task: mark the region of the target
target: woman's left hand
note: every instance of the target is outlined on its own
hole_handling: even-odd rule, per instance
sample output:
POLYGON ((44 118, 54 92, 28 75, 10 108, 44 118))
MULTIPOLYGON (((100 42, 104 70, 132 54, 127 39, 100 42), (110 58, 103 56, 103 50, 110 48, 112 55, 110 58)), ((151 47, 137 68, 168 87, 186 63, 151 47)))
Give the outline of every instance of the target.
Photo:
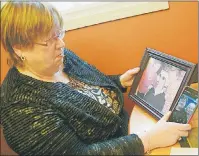
POLYGON ((140 69, 141 68, 137 67, 132 69, 131 69, 127 71, 123 74, 120 76, 120 80, 121 84, 124 88, 129 87, 132 85, 134 77, 134 75, 138 73, 140 69))

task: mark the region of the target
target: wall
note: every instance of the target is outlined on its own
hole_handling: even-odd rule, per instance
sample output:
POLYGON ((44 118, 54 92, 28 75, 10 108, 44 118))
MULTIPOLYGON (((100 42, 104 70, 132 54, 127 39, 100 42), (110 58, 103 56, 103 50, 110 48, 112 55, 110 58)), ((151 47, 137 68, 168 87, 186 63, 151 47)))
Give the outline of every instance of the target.
POLYGON ((169 2, 170 7, 169 10, 156 12, 152 13, 124 19, 88 27, 68 32, 65 39, 67 47, 92 64, 93 64, 102 71, 108 74, 114 74, 121 73, 130 68, 138 66, 143 55, 143 53, 146 47, 154 48, 155 49, 195 63, 197 62, 198 44, 198 7, 197 2, 169 2))

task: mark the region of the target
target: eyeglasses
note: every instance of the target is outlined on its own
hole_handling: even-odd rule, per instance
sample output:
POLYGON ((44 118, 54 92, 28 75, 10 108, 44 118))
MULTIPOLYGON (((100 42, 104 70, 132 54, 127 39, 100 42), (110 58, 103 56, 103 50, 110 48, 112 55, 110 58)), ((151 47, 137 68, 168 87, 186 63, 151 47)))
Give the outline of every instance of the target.
POLYGON ((40 43, 34 42, 34 44, 45 46, 48 46, 50 42, 50 41, 58 39, 63 39, 65 35, 65 30, 60 30, 56 32, 54 36, 51 37, 45 41, 44 42, 46 43, 40 43))

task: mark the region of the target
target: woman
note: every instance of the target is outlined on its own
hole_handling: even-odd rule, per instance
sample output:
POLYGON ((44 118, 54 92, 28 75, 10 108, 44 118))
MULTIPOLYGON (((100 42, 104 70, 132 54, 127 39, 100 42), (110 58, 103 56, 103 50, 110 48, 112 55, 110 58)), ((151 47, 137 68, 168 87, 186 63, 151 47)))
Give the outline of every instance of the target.
POLYGON ((21 155, 115 155, 142 154, 150 149, 174 144, 181 136, 187 136, 191 125, 183 125, 166 122, 167 115, 155 126, 150 131, 141 133, 139 136, 135 134, 127 134, 128 118, 123 108, 123 97, 122 93, 132 84, 133 75, 138 72, 139 68, 132 69, 119 76, 106 76, 94 67, 82 60, 71 51, 63 48, 66 46, 62 40, 65 32, 62 29, 63 23, 61 17, 55 8, 47 3, 33 2, 8 2, 3 7, 1 11, 1 41, 5 49, 9 52, 13 65, 3 82, 1 89, 1 121, 3 126, 5 138, 7 142, 14 151, 21 155), (158 142, 155 139, 161 135, 162 140, 158 142))

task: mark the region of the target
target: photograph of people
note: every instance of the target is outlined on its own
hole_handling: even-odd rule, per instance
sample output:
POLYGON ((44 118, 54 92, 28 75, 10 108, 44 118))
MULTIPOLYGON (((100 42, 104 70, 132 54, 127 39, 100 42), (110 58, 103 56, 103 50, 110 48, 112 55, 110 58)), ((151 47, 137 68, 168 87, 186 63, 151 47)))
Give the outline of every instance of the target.
POLYGON ((187 118, 189 121, 192 116, 196 106, 196 103, 190 102, 185 108, 185 110, 187 114, 187 118))
POLYGON ((176 107, 172 113, 169 120, 171 122, 183 123, 187 123, 187 118, 188 120, 187 115, 187 111, 186 113, 185 109, 187 98, 183 93, 179 100, 179 102, 178 102, 176 107))
POLYGON ((167 84, 169 76, 167 71, 166 70, 166 66, 163 64, 159 69, 157 72, 157 84, 156 86, 152 86, 154 85, 149 86, 149 89, 147 93, 145 94, 144 99, 145 101, 156 109, 161 112, 164 106, 165 102, 165 92, 167 88, 167 84))
POLYGON ((158 84, 156 84, 157 80, 157 72, 161 66, 161 62, 159 60, 152 58, 150 58, 148 62, 148 64, 145 70, 146 71, 144 71, 138 86, 137 93, 136 93, 139 97, 143 98, 146 93, 148 92, 149 88, 149 86, 153 85, 154 87, 158 84))
POLYGON ((148 63, 145 70, 144 70, 137 88, 136 91, 135 95, 136 95, 145 101, 156 109, 163 114, 165 114, 170 108, 177 93, 182 82, 184 75, 185 77, 186 72, 179 68, 168 63, 162 62, 160 60, 152 58, 149 58, 148 63), (159 100, 159 103, 156 101, 159 100))
POLYGON ((179 88, 186 73, 186 72, 176 67, 171 65, 167 65, 168 68, 169 78, 168 86, 165 93, 165 104, 162 111, 162 114, 164 114, 168 111, 169 111, 170 108, 173 103, 174 98, 175 98, 179 88))

